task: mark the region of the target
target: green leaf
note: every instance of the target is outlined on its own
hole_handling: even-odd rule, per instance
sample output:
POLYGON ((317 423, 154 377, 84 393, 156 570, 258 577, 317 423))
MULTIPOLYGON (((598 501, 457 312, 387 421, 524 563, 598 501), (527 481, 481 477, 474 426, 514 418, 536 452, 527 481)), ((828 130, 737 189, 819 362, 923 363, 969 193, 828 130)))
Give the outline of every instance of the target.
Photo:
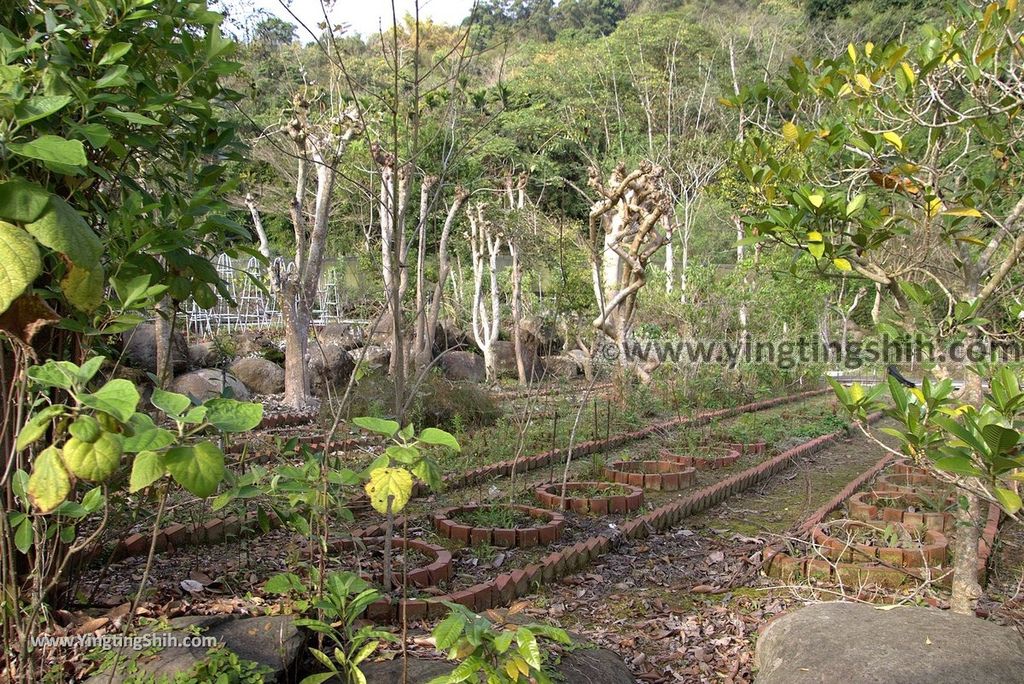
POLYGON ((92 416, 82 414, 69 426, 68 430, 73 437, 83 442, 94 443, 102 436, 103 431, 98 421, 92 416))
POLYGON ((997 487, 993 490, 1000 505, 1008 514, 1013 515, 1022 508, 1022 502, 1020 496, 1011 490, 997 487))
POLYGON ((20 179, 13 179, 0 184, 0 218, 21 223, 29 223, 36 220, 46 208, 51 195, 43 188, 37 184, 20 179))
POLYGON ((148 415, 141 413, 135 413, 129 421, 129 425, 132 429, 132 435, 125 439, 124 448, 127 453, 136 453, 149 450, 159 450, 172 444, 176 438, 175 434, 169 430, 158 427, 148 415))
POLYGON ((263 414, 263 407, 261 403, 245 402, 222 398, 215 398, 203 403, 207 410, 205 419, 216 428, 224 432, 245 432, 258 426, 262 420, 263 414))
POLYGON ((542 665, 541 655, 538 643, 532 632, 527 627, 520 627, 516 632, 516 640, 519 646, 519 653, 530 666, 536 670, 540 670, 542 665))
POLYGON ((42 272, 42 263, 37 244, 28 233, 14 225, 0 221, 0 314, 6 311, 14 300, 18 298, 42 272))
POLYGON ((455 437, 443 430, 435 428, 426 428, 420 434, 418 438, 421 441, 428 444, 445 446, 457 452, 461 452, 461 448, 455 437))
POLYGON ((98 65, 107 65, 116 62, 131 49, 131 44, 126 42, 119 42, 113 44, 106 52, 99 62, 98 65))
POLYGON ((1020 434, 1015 430, 1011 429, 995 424, 990 424, 982 427, 981 431, 984 439, 994 455, 1000 454, 1010 450, 1017 444, 1020 439, 1020 434))
POLYGON ((428 485, 433 490, 439 490, 443 482, 441 471, 435 462, 427 458, 423 458, 412 467, 413 474, 428 485))
POLYGON ((85 442, 75 438, 69 439, 63 447, 63 460, 68 469, 76 476, 87 481, 98 482, 104 481, 116 471, 120 464, 121 456, 123 452, 123 437, 118 434, 103 432, 95 442, 85 442))
POLYGON ((124 379, 114 379, 109 381, 93 394, 82 394, 79 398, 80 403, 95 409, 106 412, 123 423, 127 423, 135 413, 140 399, 140 395, 132 382, 124 379))
POLYGON ((503 630, 494 640, 494 645, 496 650, 500 653, 505 653, 509 648, 515 637, 515 632, 508 630, 503 630))
POLYGON ((413 487, 413 478, 410 472, 401 468, 385 468, 377 469, 370 473, 369 481, 365 488, 374 509, 383 514, 387 513, 389 496, 391 499, 391 512, 396 513, 402 510, 411 496, 413 487))
POLYGON ((70 389, 77 381, 80 368, 72 362, 48 360, 44 365, 30 367, 27 372, 29 378, 43 387, 55 387, 63 389, 70 389))
POLYGON ((962 475, 975 476, 980 476, 983 472, 973 464, 970 458, 964 455, 949 455, 935 459, 934 464, 935 468, 944 471, 962 475))
POLYGON ((25 143, 11 143, 7 146, 10 151, 20 156, 41 161, 48 163, 74 167, 85 167, 88 162, 82 142, 78 140, 68 140, 59 136, 47 134, 25 143))
POLYGON ((26 225, 26 229, 42 244, 66 256, 74 263, 85 268, 96 269, 99 265, 103 250, 102 243, 79 213, 61 198, 51 196, 48 207, 39 219, 26 225))
POLYGON ((439 623, 433 631, 437 649, 441 651, 445 651, 455 644, 465 625, 465 620, 460 614, 452 613, 439 623))
POLYGON ((160 454, 152 451, 142 451, 134 457, 129 484, 129 492, 134 493, 149 486, 162 477, 166 471, 160 454))
POLYGON ((27 98, 16 105, 14 112, 19 126, 23 126, 34 121, 50 116, 63 108, 72 101, 72 97, 65 95, 38 95, 27 98))
POLYGON ((358 417, 353 419, 354 424, 364 429, 390 437, 392 437, 400 430, 400 425, 395 421, 370 417, 358 417))
POLYGON ((108 117, 122 120, 139 125, 145 126, 160 125, 160 122, 147 116, 131 111, 123 111, 109 107, 103 110, 103 115, 108 117))
POLYGON ((32 474, 28 477, 27 492, 33 504, 42 513, 47 513, 53 510, 65 501, 71 490, 70 478, 58 450, 51 446, 38 455, 33 464, 32 474))
POLYGON ((861 209, 865 205, 866 199, 866 195, 862 193, 857 195, 848 202, 846 209, 846 216, 850 217, 861 209))
POLYGON ((269 578, 264 585, 264 591, 273 594, 287 594, 293 591, 297 591, 302 592, 306 590, 300 578, 294 573, 279 573, 269 578))
POLYGON ((47 406, 33 416, 27 421, 18 435, 15 446, 17 450, 21 450, 35 442, 43 436, 49 427, 52 419, 57 416, 63 415, 66 410, 65 406, 61 404, 47 406))
POLYGON ((73 263, 60 284, 61 290, 68 302, 78 310, 87 313, 91 313, 99 307, 103 300, 105 281, 103 267, 85 268, 73 263))
POLYGON ((166 453, 165 462, 166 468, 180 485, 198 497, 204 498, 213 494, 225 476, 224 455, 218 447, 210 443, 200 443, 195 445, 171 449, 166 453))
POLYGON ((170 416, 175 418, 180 416, 188 408, 193 405, 191 401, 187 396, 181 394, 169 392, 158 388, 154 388, 150 400, 153 406, 170 416))
POLYGON ((14 540, 16 548, 23 554, 27 554, 32 547, 34 536, 30 518, 25 516, 17 526, 15 530, 14 540))

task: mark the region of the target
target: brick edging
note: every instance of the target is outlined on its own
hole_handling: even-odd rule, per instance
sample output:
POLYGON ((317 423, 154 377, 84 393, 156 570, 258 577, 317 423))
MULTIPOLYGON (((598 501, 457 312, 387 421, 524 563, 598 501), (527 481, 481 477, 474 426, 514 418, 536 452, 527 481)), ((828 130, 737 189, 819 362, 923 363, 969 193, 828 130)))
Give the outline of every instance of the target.
POLYGON ((514 505, 508 506, 533 518, 542 519, 542 524, 520 528, 481 527, 462 524, 453 518, 456 514, 479 509, 495 508, 493 504, 481 504, 449 507, 441 509, 431 515, 432 522, 439 535, 467 546, 472 545, 487 544, 499 547, 531 548, 540 545, 548 545, 560 538, 565 526, 564 516, 559 512, 523 505, 514 505))
POLYGON ((622 460, 609 463, 603 469, 602 474, 605 479, 616 484, 626 484, 659 491, 676 491, 692 485, 696 480, 696 468, 673 460, 639 460, 629 461, 622 460))
POLYGON ((562 482, 542 483, 535 487, 535 496, 542 505, 555 510, 569 510, 582 514, 593 513, 598 515, 627 513, 637 510, 643 505, 644 499, 643 488, 622 483, 572 481, 565 483, 565 498, 561 497, 562 482), (605 496, 573 496, 573 491, 591 487, 596 491, 620 487, 628 490, 628 494, 612 494, 605 496))

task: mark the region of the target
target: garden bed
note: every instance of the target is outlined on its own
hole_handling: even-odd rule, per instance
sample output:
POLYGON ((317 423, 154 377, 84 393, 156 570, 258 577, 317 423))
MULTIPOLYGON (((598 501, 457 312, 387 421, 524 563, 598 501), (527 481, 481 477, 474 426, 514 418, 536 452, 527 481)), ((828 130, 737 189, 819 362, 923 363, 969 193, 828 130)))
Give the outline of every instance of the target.
POLYGON ((898 492, 917 493, 921 492, 929 496, 945 496, 952 492, 951 486, 927 474, 905 473, 893 473, 881 474, 874 480, 873 489, 879 492, 898 492))
MULTIPOLYGON (((919 493, 876 491, 858 492, 847 501, 848 517, 862 521, 884 521, 901 523, 909 527, 925 527, 943 532, 953 529, 955 521, 953 515, 948 510, 937 510, 936 502, 919 493)), ((942 498, 937 501, 950 505, 951 499, 942 498)))
POLYGON ((432 515, 434 526, 440 535, 466 545, 486 544, 495 546, 528 548, 551 543, 558 539, 565 527, 564 517, 560 513, 522 505, 469 505, 441 509, 432 515))
POLYGON ((634 512, 642 506, 644 499, 643 490, 639 487, 627 484, 596 482, 567 482, 565 486, 565 496, 563 500, 561 483, 552 483, 539 486, 535 489, 537 500, 546 507, 558 510, 571 510, 577 513, 593 513, 598 515, 634 512))
POLYGON ((663 491, 674 491, 694 484, 696 480, 696 468, 685 466, 676 462, 665 460, 649 460, 647 461, 615 461, 607 465, 604 469, 603 474, 605 478, 612 482, 663 491))
MULTIPOLYGON (((662 460, 666 460, 686 466, 691 466, 698 470, 711 470, 728 467, 734 464, 740 459, 742 452, 738 449, 727 447, 705 447, 704 449, 711 452, 705 456, 677 455, 667 449, 659 450, 659 456, 662 460)), ((764 453, 762 452, 749 452, 753 453, 764 453)))
POLYGON ((929 529, 919 531, 896 522, 878 523, 845 520, 819 525, 812 532, 812 540, 820 549, 823 556, 834 561, 878 561, 894 567, 940 567, 945 564, 948 544, 946 537, 939 530, 929 529))

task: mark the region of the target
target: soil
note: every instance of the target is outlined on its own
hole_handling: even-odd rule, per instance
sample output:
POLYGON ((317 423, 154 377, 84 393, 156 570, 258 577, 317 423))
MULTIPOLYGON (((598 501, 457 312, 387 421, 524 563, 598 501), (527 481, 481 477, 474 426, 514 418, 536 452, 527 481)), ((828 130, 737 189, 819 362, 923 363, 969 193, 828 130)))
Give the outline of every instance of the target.
POLYGON ((535 526, 545 521, 541 518, 536 518, 520 510, 505 506, 488 506, 479 508, 461 511, 452 514, 452 519, 462 524, 474 527, 489 528, 502 528, 511 529, 535 526))

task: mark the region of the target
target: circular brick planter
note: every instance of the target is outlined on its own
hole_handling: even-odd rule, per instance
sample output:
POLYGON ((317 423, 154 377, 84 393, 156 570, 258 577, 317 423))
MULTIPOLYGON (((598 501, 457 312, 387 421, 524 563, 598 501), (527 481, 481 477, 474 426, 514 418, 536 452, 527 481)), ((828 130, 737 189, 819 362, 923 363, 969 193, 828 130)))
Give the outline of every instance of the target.
POLYGON ((515 547, 528 548, 540 545, 547 545, 557 540, 563 532, 565 524, 563 514, 529 506, 513 505, 512 508, 537 520, 537 526, 513 528, 477 527, 464 524, 452 518, 456 515, 474 510, 495 508, 489 505, 476 505, 445 508, 438 511, 432 515, 434 526, 440 535, 466 545, 488 544, 500 547, 515 547))
POLYGON ((931 477, 931 474, 927 470, 916 465, 910 461, 900 461, 893 464, 893 472, 900 475, 909 474, 927 476, 931 477))
POLYGON ((561 483, 553 483, 539 486, 535 490, 536 497, 542 505, 557 510, 571 510, 578 513, 611 514, 626 513, 639 509, 643 503, 643 490, 639 487, 627 484, 599 482, 568 482, 565 486, 566 495, 563 504, 561 483), (616 488, 625 488, 629 493, 610 493, 605 496, 584 496, 585 491, 598 492, 602 490, 613 490, 616 488))
POLYGON ((742 454, 740 450, 728 447, 704 447, 710 454, 705 456, 695 456, 677 455, 663 448, 659 453, 659 458, 686 466, 691 466, 699 470, 712 470, 731 466, 739 460, 742 454))
POLYGON ((944 498, 952 489, 951 485, 942 482, 927 474, 903 473, 889 473, 877 476, 873 484, 872 489, 879 492, 921 492, 929 496, 942 494, 944 498))
POLYGON ((859 587, 868 584, 894 589, 898 589, 919 579, 917 571, 910 569, 895 569, 875 562, 854 563, 830 561, 819 558, 804 558, 766 547, 762 554, 765 572, 768 576, 788 582, 795 581, 807 578, 859 587))
POLYGON ((877 560, 896 567, 938 567, 944 565, 947 552, 947 539, 939 530, 929 529, 924 531, 924 543, 912 548, 891 547, 863 544, 844 538, 843 531, 853 529, 870 529, 882 532, 888 525, 907 534, 912 534, 912 530, 900 523, 867 522, 859 521, 844 521, 816 526, 812 532, 812 540, 821 547, 823 555, 830 560, 852 562, 877 560))
MULTIPOLYGON (((880 521, 901 523, 911 528, 924 527, 944 532, 953 528, 955 521, 952 513, 923 510, 927 505, 925 499, 918 494, 907 492, 886 492, 877 490, 857 493, 848 499, 847 504, 849 517, 861 521, 880 521), (889 505, 886 500, 890 500, 896 505, 889 505), (916 511, 907 510, 915 507, 916 511)), ((942 503, 948 502, 949 499, 942 498, 942 503)))
POLYGON ((767 442, 741 443, 724 442, 721 447, 727 450, 737 451, 744 455, 751 454, 764 454, 767 450, 767 442))
MULTIPOLYGON (((396 537, 392 539, 393 547, 399 549, 411 548, 429 558, 430 562, 425 566, 407 570, 407 577, 410 584, 420 588, 433 587, 451 578, 453 573, 452 568, 452 553, 445 548, 421 540, 396 537)), ((383 546, 384 537, 369 537, 356 540, 343 540, 335 543, 336 548, 350 550, 358 546, 383 546)), ((378 577, 363 577, 368 581, 379 584, 382 578, 378 577)))
POLYGON ((608 480, 621 484, 627 484, 648 489, 671 491, 682 489, 694 483, 696 479, 696 469, 670 461, 662 460, 653 460, 649 461, 618 461, 610 463, 604 468, 603 475, 608 480))

